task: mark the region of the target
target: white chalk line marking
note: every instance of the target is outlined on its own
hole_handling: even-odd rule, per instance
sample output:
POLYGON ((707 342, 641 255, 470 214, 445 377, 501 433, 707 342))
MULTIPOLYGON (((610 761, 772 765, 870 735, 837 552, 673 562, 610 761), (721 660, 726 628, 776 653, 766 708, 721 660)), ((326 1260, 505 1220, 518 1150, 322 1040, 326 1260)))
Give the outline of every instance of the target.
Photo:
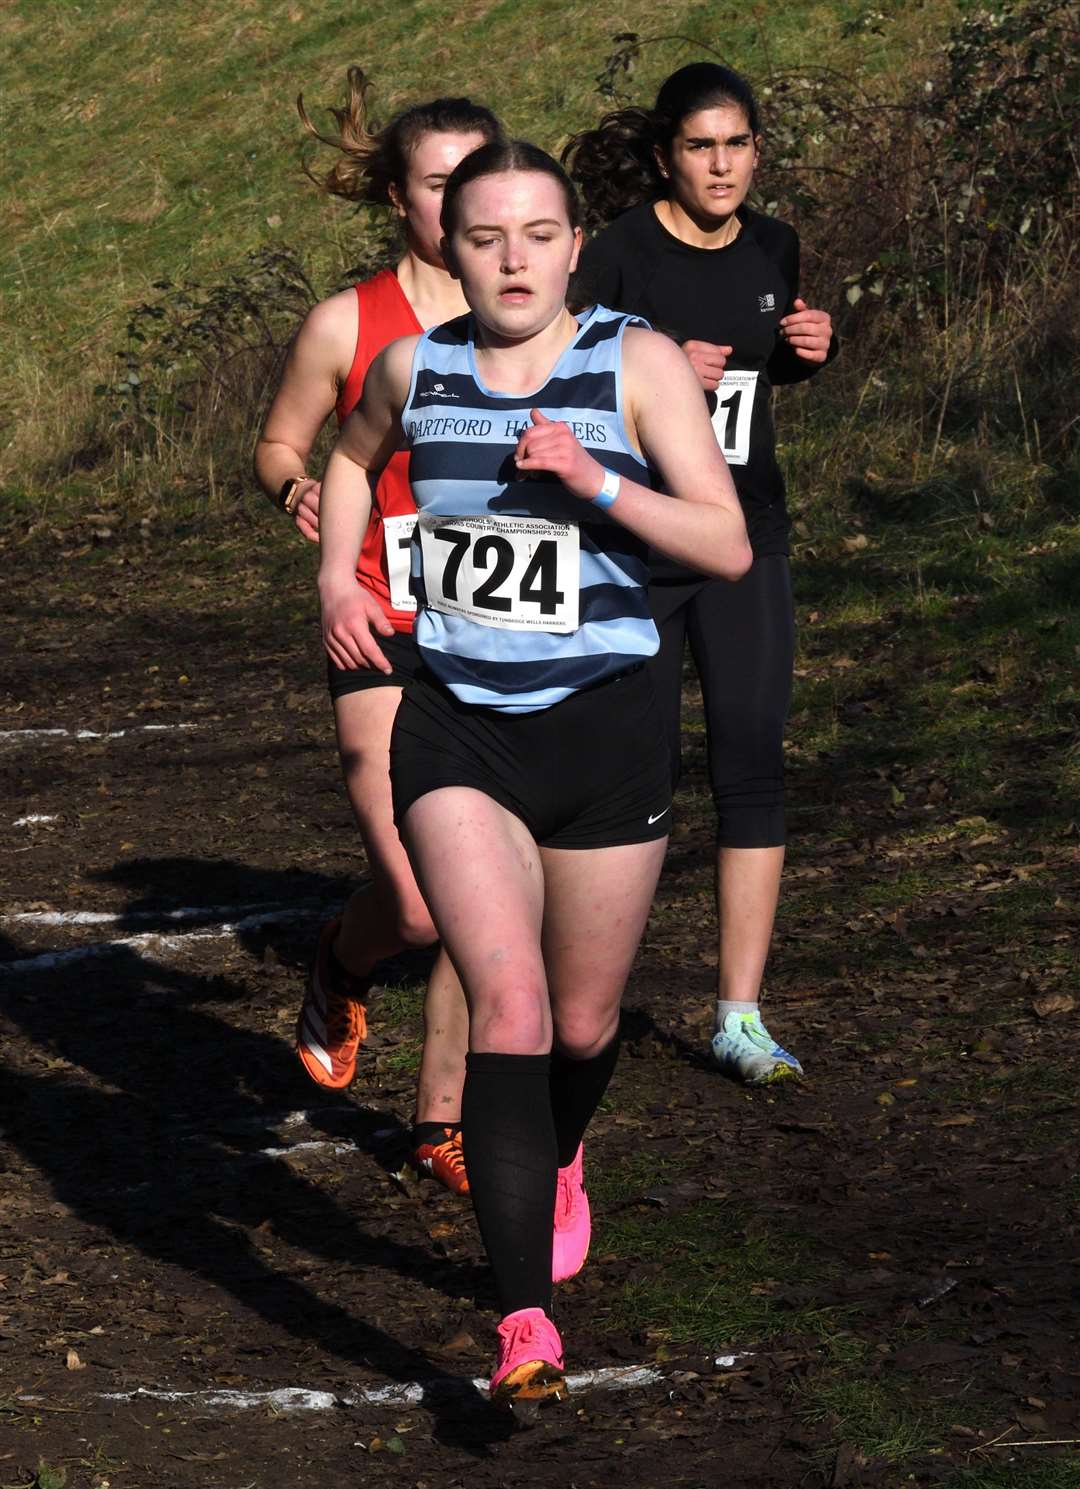
POLYGON ((182 951, 192 942, 224 939, 266 925, 317 918, 326 913, 324 906, 270 912, 246 917, 236 921, 223 923, 209 930, 198 930, 169 935, 153 932, 144 933, 57 952, 42 953, 32 957, 0 963, 0 976, 28 972, 49 970, 81 960, 104 957, 125 950, 155 950, 159 952, 182 951))
MULTIPOLYGON (((0 918, 4 922, 50 926, 73 925, 135 924, 167 921, 179 923, 195 920, 220 920, 235 916, 246 916, 260 912, 273 913, 287 907, 262 902, 255 904, 205 907, 185 906, 170 910, 120 911, 25 911, 4 913, 0 918)), ((290 909, 307 908, 294 905, 290 909)))
POLYGON ((88 729, 71 730, 64 728, 34 728, 0 731, 0 741, 11 740, 18 742, 36 742, 54 738, 70 738, 76 740, 106 740, 119 739, 136 733, 158 733, 182 730, 196 730, 199 726, 193 723, 163 723, 144 725, 109 731, 96 731, 88 729))
MULTIPOLYGON (((186 1404, 194 1408, 244 1410, 269 1406, 280 1411, 327 1410, 343 1406, 403 1407, 422 1404, 426 1396, 443 1394, 457 1386, 462 1392, 473 1391, 485 1399, 489 1393, 487 1379, 463 1377, 459 1382, 438 1380, 426 1385, 414 1382, 364 1389, 340 1395, 331 1392, 294 1387, 248 1392, 236 1390, 181 1392, 139 1388, 130 1392, 101 1393, 97 1399, 119 1401, 149 1400, 186 1404)), ((571 1393, 598 1389, 612 1391, 634 1389, 658 1383, 664 1377, 658 1369, 644 1366, 604 1367, 567 1375, 567 1386, 571 1393)))
POLYGON ((13 827, 21 827, 51 823, 60 820, 58 816, 54 815, 36 814, 37 813, 24 816, 14 820, 13 827))
POLYGON ((305 1140, 283 1147, 271 1147, 258 1150, 257 1156, 267 1156, 273 1158, 287 1157, 297 1153, 329 1149, 336 1155, 359 1152, 357 1145, 352 1142, 338 1142, 327 1140, 305 1140))
MULTIPOLYGON (((185 1392, 140 1387, 128 1392, 99 1393, 98 1400, 131 1401, 140 1399, 189 1404, 194 1408, 246 1410, 259 1407, 271 1407, 280 1411, 327 1410, 342 1406, 406 1406, 422 1404, 428 1394, 437 1396, 457 1388, 462 1392, 473 1391, 485 1399, 489 1393, 486 1379, 462 1377, 459 1381, 441 1379, 429 1383, 409 1382, 359 1390, 345 1395, 299 1387, 285 1387, 264 1391, 216 1390, 185 1392)), ((589 1390, 632 1390, 659 1383, 665 1379, 664 1373, 655 1367, 640 1365, 601 1368, 567 1375, 567 1385, 571 1394, 589 1390)), ((713 1367, 718 1370, 733 1370, 753 1355, 746 1352, 715 1357, 713 1367)), ((19 1396, 18 1400, 33 1403, 43 1398, 19 1396)))
MULTIPOLYGON (((222 1133, 239 1133, 252 1131, 315 1126, 325 1117, 351 1118, 357 1115, 369 1115, 381 1109, 369 1104, 352 1101, 315 1108, 284 1111, 268 1111, 256 1116, 228 1117, 218 1120, 212 1116, 197 1126, 187 1122, 171 1122, 166 1124, 168 1131, 180 1134, 193 1140, 204 1140, 208 1129, 213 1136, 222 1133)), ((386 1129, 387 1135, 396 1135, 399 1129, 386 1129)))

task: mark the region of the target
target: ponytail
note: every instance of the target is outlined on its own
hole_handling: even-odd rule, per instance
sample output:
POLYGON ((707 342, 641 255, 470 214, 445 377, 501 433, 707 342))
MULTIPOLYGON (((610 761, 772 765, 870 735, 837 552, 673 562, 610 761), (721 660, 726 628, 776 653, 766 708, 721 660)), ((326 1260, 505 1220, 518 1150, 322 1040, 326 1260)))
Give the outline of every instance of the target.
POLYGON ((664 185, 654 153, 655 131, 652 114, 647 110, 631 107, 609 113, 603 117, 597 127, 574 136, 564 150, 561 158, 581 195, 587 227, 593 231, 642 202, 653 201, 664 195, 664 185))
POLYGON ((304 126, 317 140, 339 152, 340 157, 321 177, 305 166, 306 173, 326 192, 360 204, 392 206, 391 185, 401 189, 407 176, 409 157, 419 140, 429 133, 479 133, 487 142, 502 139, 502 128, 492 112, 464 97, 445 97, 414 106, 399 113, 381 130, 371 122, 368 97, 373 83, 359 66, 350 66, 347 75, 348 95, 345 107, 328 109, 337 127, 336 134, 324 134, 313 124, 300 94, 296 106, 304 126))

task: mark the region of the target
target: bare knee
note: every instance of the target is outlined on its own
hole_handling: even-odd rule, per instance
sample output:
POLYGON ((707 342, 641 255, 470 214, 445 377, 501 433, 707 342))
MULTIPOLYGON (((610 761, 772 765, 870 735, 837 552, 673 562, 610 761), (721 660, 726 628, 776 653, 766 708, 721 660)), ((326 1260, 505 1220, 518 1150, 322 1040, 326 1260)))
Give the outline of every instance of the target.
POLYGON ((554 1048, 571 1060, 587 1060, 593 1058, 607 1048, 618 1031, 618 1009, 613 1014, 605 1012, 589 1017, 576 1011, 565 1016, 559 1014, 556 1019, 554 1035, 554 1048))
POLYGON ((525 987, 516 987, 493 995, 474 997, 470 1017, 470 1048, 476 1052, 534 1055, 548 1053, 551 1048, 552 1035, 550 1015, 545 998, 538 991, 525 987))
POLYGON ((358 950, 362 945, 376 957, 394 954, 403 949, 419 949, 429 946, 438 940, 438 934, 426 906, 414 887, 411 893, 399 894, 392 883, 369 883, 354 892, 346 903, 343 915, 343 932, 348 943, 358 950))
POLYGON ((396 916, 395 933, 403 948, 420 949, 430 946, 439 939, 438 932, 423 902, 417 902, 397 906, 396 916))

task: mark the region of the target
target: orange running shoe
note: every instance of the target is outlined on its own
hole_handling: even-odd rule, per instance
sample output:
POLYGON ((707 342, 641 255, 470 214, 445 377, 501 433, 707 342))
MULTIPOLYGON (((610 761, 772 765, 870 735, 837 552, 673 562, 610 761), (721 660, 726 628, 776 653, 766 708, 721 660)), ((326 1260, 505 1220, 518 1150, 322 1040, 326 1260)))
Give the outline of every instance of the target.
POLYGON ((469 1194, 469 1184, 462 1147, 460 1127, 444 1126, 439 1131, 446 1136, 440 1141, 424 1140, 416 1144, 413 1149, 413 1159, 418 1169, 429 1174, 455 1195, 464 1196, 469 1194))
POLYGON ((319 1085, 333 1089, 345 1089, 355 1077, 357 1052, 367 1033, 364 1000, 371 986, 372 978, 358 978, 346 972, 331 952, 340 924, 336 918, 322 929, 306 996, 299 1015, 296 1037, 297 1054, 307 1074, 319 1085))

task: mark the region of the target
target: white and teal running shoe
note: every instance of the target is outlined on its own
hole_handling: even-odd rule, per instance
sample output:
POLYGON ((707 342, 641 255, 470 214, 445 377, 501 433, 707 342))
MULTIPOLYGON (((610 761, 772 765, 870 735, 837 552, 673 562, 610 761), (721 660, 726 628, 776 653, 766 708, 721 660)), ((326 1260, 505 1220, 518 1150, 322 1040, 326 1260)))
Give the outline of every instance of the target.
POLYGON ((711 1046, 713 1058, 724 1073, 748 1085, 757 1086, 802 1076, 803 1070, 798 1060, 776 1043, 763 1024, 758 1012, 741 1014, 732 1010, 725 1017, 723 1023, 714 1035, 711 1046))

